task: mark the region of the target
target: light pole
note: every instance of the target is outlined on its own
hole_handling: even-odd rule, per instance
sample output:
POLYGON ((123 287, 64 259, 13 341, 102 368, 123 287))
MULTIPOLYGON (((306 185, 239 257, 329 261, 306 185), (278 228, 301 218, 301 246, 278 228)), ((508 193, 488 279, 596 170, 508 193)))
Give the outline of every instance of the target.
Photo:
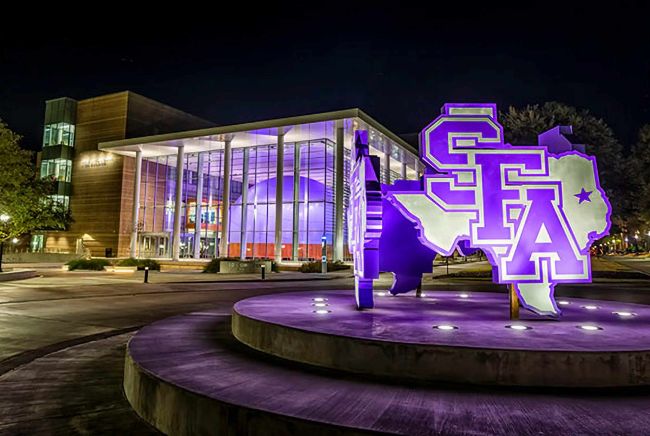
MULTIPOLYGON (((0 273, 2 273, 3 272, 2 267, 2 257, 4 249, 4 239, 0 241, 0 273)), ((9 221, 10 217, 9 215, 2 213, 4 214, 0 214, 0 222, 1 222, 3 226, 9 221)))

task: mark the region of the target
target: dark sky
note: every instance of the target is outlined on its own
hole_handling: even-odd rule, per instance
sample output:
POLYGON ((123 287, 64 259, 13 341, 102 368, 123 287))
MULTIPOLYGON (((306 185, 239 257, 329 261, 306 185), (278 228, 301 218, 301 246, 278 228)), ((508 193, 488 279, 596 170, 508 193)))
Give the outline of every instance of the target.
POLYGON ((212 4, 209 10, 172 10, 164 19, 156 17, 167 12, 158 8, 135 17, 126 5, 114 4, 93 12, 91 17, 66 20, 65 8, 50 9, 42 18, 16 19, 19 30, 0 30, 0 117, 25 137, 25 148, 40 149, 44 100, 64 96, 80 99, 128 89, 221 124, 235 123, 353 107, 360 107, 396 133, 417 132, 439 113, 440 106, 447 101, 494 101, 502 107, 555 100, 589 110, 606 120, 624 142, 634 141, 639 126, 650 121, 650 8, 642 2, 575 3, 569 2, 522 2, 515 6, 494 6, 490 1, 475 5, 467 1, 431 2, 429 7, 407 5, 405 1, 328 3, 321 6, 268 4, 262 7, 244 1, 227 10, 220 1, 212 4))

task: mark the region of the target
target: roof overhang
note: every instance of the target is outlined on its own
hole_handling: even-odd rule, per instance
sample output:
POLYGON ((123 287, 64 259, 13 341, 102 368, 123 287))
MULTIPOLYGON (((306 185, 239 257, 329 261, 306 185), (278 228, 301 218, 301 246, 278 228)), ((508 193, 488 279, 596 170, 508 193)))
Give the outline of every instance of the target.
POLYGON ((285 141, 290 142, 300 140, 299 129, 291 129, 295 126, 320 123, 351 118, 358 118, 406 150, 417 156, 417 151, 409 144, 360 109, 355 108, 343 110, 253 122, 157 135, 104 142, 100 143, 98 149, 105 151, 130 156, 134 156, 137 151, 141 151, 144 157, 167 155, 176 153, 175 149, 183 145, 186 153, 214 150, 223 148, 226 139, 232 139, 232 147, 243 146, 253 141, 257 143, 272 143, 276 141, 279 133, 286 133, 285 141))

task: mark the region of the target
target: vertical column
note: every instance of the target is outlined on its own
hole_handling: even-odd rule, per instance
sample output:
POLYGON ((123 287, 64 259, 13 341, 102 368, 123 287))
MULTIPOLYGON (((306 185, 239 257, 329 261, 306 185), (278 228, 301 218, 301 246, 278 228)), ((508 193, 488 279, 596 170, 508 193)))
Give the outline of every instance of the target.
POLYGON ((299 246, 299 232, 300 190, 300 174, 301 170, 300 163, 300 144, 296 142, 294 145, 294 155, 293 194, 293 206, 292 251, 292 260, 296 261, 298 260, 299 246))
POLYGON ((277 142, 276 180, 275 205, 275 257, 275 261, 279 264, 282 260, 282 226, 283 196, 283 182, 284 160, 284 132, 282 128, 278 131, 277 142))
MULTIPOLYGON (((221 237, 219 249, 219 256, 224 257, 228 256, 229 219, 230 201, 230 189, 231 167, 231 161, 232 155, 231 144, 232 138, 227 138, 225 142, 223 166, 223 190, 222 199, 221 222, 221 237)), ((242 208, 245 206, 242 202, 242 208)), ((247 171, 246 167, 243 171, 247 171)))
POLYGON ((385 154, 384 171, 384 176, 385 182, 386 184, 390 184, 391 178, 390 166, 391 160, 391 147, 389 143, 386 148, 385 154))
POLYGON ((344 237, 343 233, 344 209, 344 155, 344 133, 343 120, 337 120, 335 123, 335 140, 336 138, 335 150, 335 223, 333 243, 333 260, 343 260, 344 237))
POLYGON ((401 178, 402 180, 406 180, 407 178, 407 171, 406 158, 406 154, 402 149, 401 154, 401 178))
POLYGON ((200 259, 201 237, 201 226, 203 191, 203 169, 205 153, 198 153, 197 172, 197 186, 196 197, 195 220, 195 226, 193 250, 193 259, 200 259))
POLYGON ((172 260, 178 261, 180 257, 180 242, 181 220, 182 193, 183 181, 184 159, 184 146, 179 146, 177 154, 176 183, 174 215, 173 237, 172 250, 172 260))
POLYGON ((415 163, 416 178, 419 179, 421 175, 422 177, 423 172, 423 168, 421 163, 419 159, 417 159, 415 163))
POLYGON ((134 181, 133 199, 132 218, 132 231, 130 249, 130 257, 136 257, 138 240, 138 224, 139 218, 140 196, 141 173, 142 161, 142 150, 137 150, 135 159, 136 161, 134 181))
POLYGON ((243 261, 246 257, 246 248, 247 240, 246 242, 247 232, 247 216, 248 206, 247 202, 248 190, 249 160, 249 148, 245 148, 243 151, 243 162, 242 171, 243 175, 242 186, 241 218, 240 223, 240 239, 241 243, 240 250, 240 257, 243 261))

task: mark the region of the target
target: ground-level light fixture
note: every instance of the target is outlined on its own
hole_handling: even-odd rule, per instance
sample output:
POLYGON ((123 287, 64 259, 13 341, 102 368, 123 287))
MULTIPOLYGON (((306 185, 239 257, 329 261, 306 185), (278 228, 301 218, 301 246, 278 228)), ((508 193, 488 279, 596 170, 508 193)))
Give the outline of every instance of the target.
POLYGON ((627 311, 613 311, 615 312, 611 312, 614 314, 624 318, 636 316, 636 313, 631 312, 627 311))
POLYGON ((317 314, 327 314, 331 312, 330 310, 324 309, 320 309, 312 311, 317 314))
POLYGON ((592 325, 579 325, 577 327, 583 330, 589 331, 593 331, 602 330, 602 328, 598 326, 592 325))
POLYGON ((469 298, 469 294, 465 293, 460 293, 462 294, 457 295, 461 298, 465 299, 469 298))
POLYGON ((324 302, 328 301, 327 298, 319 297, 313 298, 313 301, 316 302, 324 302))
POLYGON ((12 241, 13 244, 17 244, 19 241, 19 239, 17 238, 13 238, 12 241))
POLYGON ((376 295, 382 297, 387 295, 387 293, 385 292, 377 292, 376 295))
POLYGON ((570 302, 565 300, 560 300, 559 302, 558 300, 558 305, 570 305, 570 302))
POLYGON ((581 307, 585 308, 583 309, 590 310, 597 310, 598 308, 598 306, 594 305, 586 305, 581 307))
POLYGON ((532 329, 532 327, 520 324, 516 324, 512 325, 507 325, 506 328, 519 331, 528 330, 532 329))
POLYGON ((449 331, 459 329, 456 326, 447 324, 440 324, 442 325, 437 325, 433 326, 433 328, 438 330, 449 331))
POLYGON ((321 302, 319 303, 313 303, 312 305, 316 307, 327 307, 328 305, 327 303, 321 302))

